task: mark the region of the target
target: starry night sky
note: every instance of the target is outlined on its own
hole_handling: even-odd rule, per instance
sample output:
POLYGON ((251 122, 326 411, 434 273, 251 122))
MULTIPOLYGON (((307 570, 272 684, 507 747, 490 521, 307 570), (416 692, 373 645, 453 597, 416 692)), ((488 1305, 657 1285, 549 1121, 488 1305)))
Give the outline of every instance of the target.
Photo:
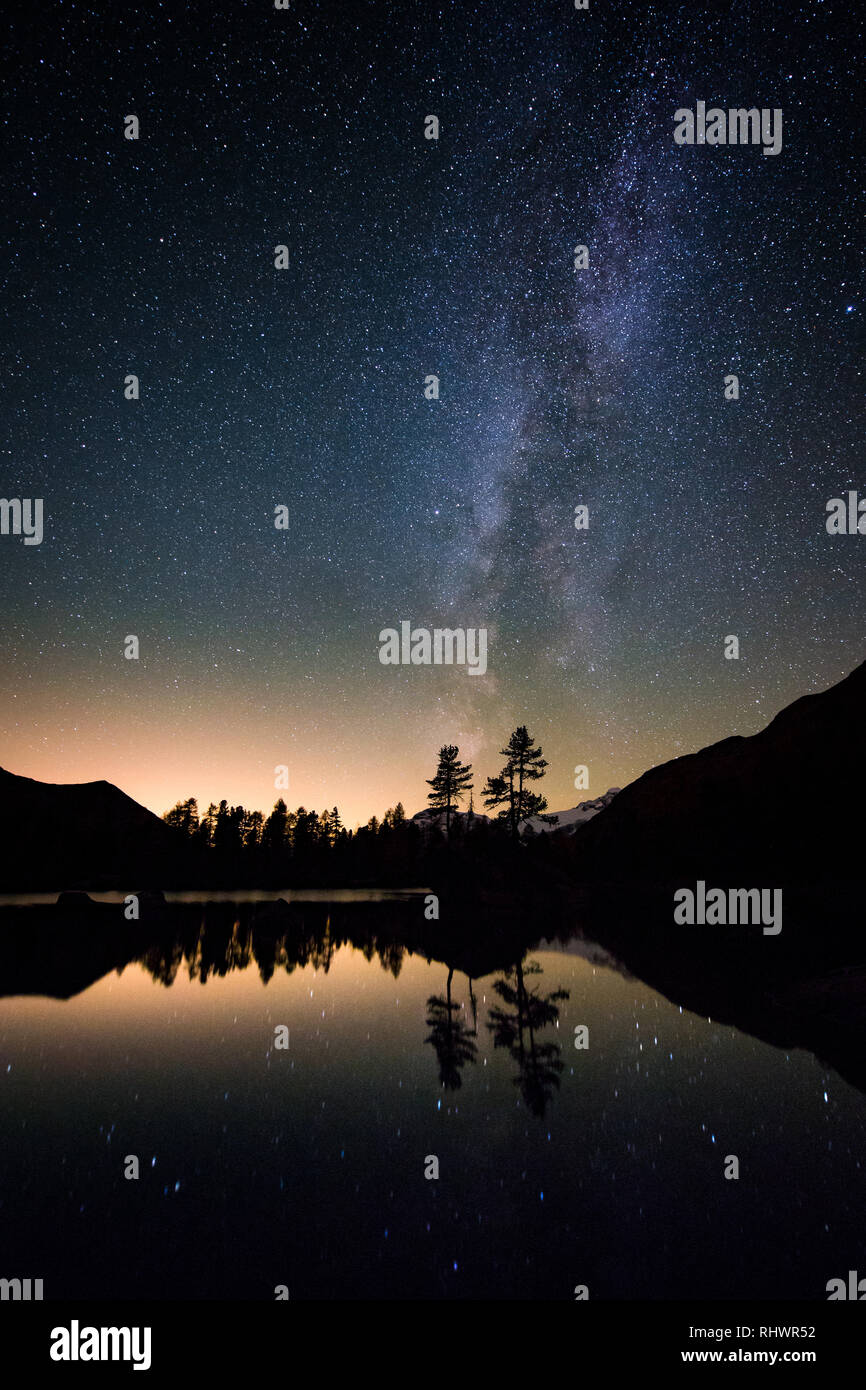
POLYGON ((193 4, 50 4, 14 10, 4 38, 2 333, 3 430, 0 496, 45 498, 43 545, 0 536, 0 765, 51 782, 107 778, 159 813, 187 795, 271 808, 275 764, 288 764, 290 805, 339 805, 349 826, 402 799, 410 814, 422 806, 441 743, 456 742, 482 785, 513 727, 526 722, 552 765, 542 788, 555 811, 725 735, 755 733, 791 698, 833 684, 863 659, 864 538, 826 534, 826 501, 866 485, 863 463, 862 26, 841 2, 654 5, 593 0, 586 13, 561 0, 434 4, 193 4), (380 665, 378 632, 404 619, 418 626, 488 627, 488 672, 380 665), (783 108, 783 150, 676 146, 673 111, 696 104, 783 108), (725 374, 740 375, 741 400, 724 400, 725 374), (141 660, 123 660, 125 635, 140 636, 141 660), (141 401, 123 399, 126 374, 140 376, 141 401), (574 765, 589 765, 589 791, 574 791, 574 765), (741 660, 724 660, 725 635, 739 635, 741 660), (574 272, 574 246, 590 247, 590 269, 574 272), (590 506, 589 531, 574 530, 574 506, 590 506), (140 117, 141 139, 123 139, 126 114, 140 117), (423 139, 427 114, 440 118, 439 142, 423 139), (423 397, 428 373, 440 375, 440 400, 423 397), (274 269, 275 245, 289 245, 290 269, 274 269), (289 529, 274 529, 276 505, 289 506, 289 529))

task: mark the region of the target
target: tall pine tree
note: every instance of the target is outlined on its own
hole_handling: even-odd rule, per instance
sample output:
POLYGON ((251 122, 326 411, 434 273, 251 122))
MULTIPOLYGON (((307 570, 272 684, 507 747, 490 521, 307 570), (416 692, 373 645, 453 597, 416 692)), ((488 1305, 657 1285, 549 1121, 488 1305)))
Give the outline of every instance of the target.
POLYGON ((507 822, 514 838, 518 836, 521 822, 547 810, 547 800, 539 794, 532 792, 526 784, 542 778, 548 765, 542 754, 542 749, 529 734, 526 726, 520 726, 511 736, 505 749, 500 751, 506 762, 500 773, 487 779, 483 792, 485 806, 489 809, 499 806, 498 818, 507 822))
POLYGON ((451 745, 440 747, 438 767, 434 779, 426 779, 433 790, 428 795, 428 800, 435 811, 445 811, 446 819, 446 835, 450 841, 451 813, 457 809, 457 804, 467 790, 472 788, 472 765, 464 765, 459 760, 459 747, 451 745))

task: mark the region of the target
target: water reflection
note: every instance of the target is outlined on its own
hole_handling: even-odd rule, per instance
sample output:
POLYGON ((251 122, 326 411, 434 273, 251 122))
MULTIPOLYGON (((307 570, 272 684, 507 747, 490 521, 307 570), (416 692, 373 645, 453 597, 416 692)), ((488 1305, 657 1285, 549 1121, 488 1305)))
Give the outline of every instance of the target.
POLYGON ((138 962, 160 983, 170 988, 180 971, 204 984, 209 979, 254 967, 265 984, 279 971, 290 973, 307 965, 327 973, 337 951, 345 945, 361 952, 368 961, 378 957, 383 969, 398 979, 407 952, 461 968, 471 959, 479 968, 472 973, 490 973, 506 964, 514 941, 507 933, 503 941, 495 925, 472 921, 452 922, 450 929, 424 919, 423 896, 343 902, 221 901, 169 904, 157 897, 140 899, 140 919, 126 921, 122 905, 95 902, 82 895, 65 895, 62 904, 17 906, 0 909, 3 948, 0 952, 0 994, 40 994, 69 999, 112 970, 138 962))
POLYGON ((202 984, 235 972, 256 971, 263 984, 309 966, 326 974, 338 952, 347 946, 398 979, 408 955, 441 962, 447 971, 443 992, 427 998, 426 1024, 444 1088, 459 1090, 466 1067, 476 1063, 479 1015, 471 980, 491 975, 500 1003, 492 1008, 485 1026, 516 1066, 515 1083, 532 1113, 541 1117, 558 1087, 563 1065, 558 1045, 542 1034, 558 1021, 558 1003, 568 998, 567 992, 541 993, 529 955, 543 940, 557 937, 569 951, 650 984, 670 1000, 703 1017, 727 1022, 775 1046, 808 1048, 861 1090, 866 1090, 866 968, 858 964, 799 959, 772 973, 768 967, 742 969, 738 954, 713 955, 701 943, 688 951, 660 925, 629 934, 601 918, 593 923, 592 939, 605 942, 606 951, 592 946, 570 922, 505 910, 430 923, 423 914, 424 895, 352 894, 340 901, 227 898, 205 902, 167 902, 158 894, 140 896, 140 920, 127 921, 122 904, 92 901, 82 894, 65 894, 59 904, 0 907, 0 997, 34 995, 70 1000, 110 973, 138 963, 162 986, 170 989, 180 974, 202 984), (453 998, 455 972, 467 976, 471 1025, 463 1003, 453 998))
POLYGON ((506 1048, 517 1067, 517 1075, 514 1080, 532 1113, 540 1117, 544 1115, 548 1103, 559 1086, 563 1065, 560 1047, 553 1041, 539 1042, 537 1034, 559 1020, 558 1002, 569 999, 569 991, 560 989, 543 996, 536 988, 527 988, 526 976, 540 976, 542 971, 538 961, 518 961, 502 977, 495 980, 493 986, 507 1008, 492 1008, 487 1026, 493 1035, 496 1048, 506 1048))
POLYGON ((448 970, 445 997, 429 996, 427 1003, 427 1025, 432 1030, 424 1042, 433 1045, 439 1064, 439 1078, 442 1085, 451 1090, 459 1089, 462 1083, 461 1070, 468 1062, 475 1063, 477 1058, 477 1008, 472 992, 472 983, 470 978, 469 988, 473 1006, 473 1024, 471 1028, 459 1016, 463 1009, 462 1005, 453 1001, 451 992, 454 968, 448 970))
MULTIPOLYGON (((142 921, 127 922, 119 905, 16 908, 0 913, 0 1106, 6 1140, 0 1199, 7 1267, 36 1269, 55 1297, 270 1298, 277 1282, 304 1298, 570 1298, 578 1278, 601 1297, 822 1297, 827 1277, 854 1266, 863 1233, 859 1182, 866 1123, 863 1099, 802 1054, 771 1049, 720 1023, 715 1000, 703 1011, 707 977, 645 931, 626 968, 578 935, 550 949, 551 917, 541 914, 425 922, 422 902, 166 904, 142 899, 142 921), (721 1173, 728 1152, 743 1156, 750 1178, 732 1195, 721 1173), (797 1249, 790 1247, 791 1185, 778 1180, 783 1167, 796 1173, 797 1249), (122 1171, 127 1153, 142 1157, 141 1182, 127 1184, 122 1171), (576 1051, 571 1029, 582 1022, 590 1029, 592 1048, 576 1051), (290 1026, 290 1049, 273 1046, 279 1024, 290 1026), (438 1182, 423 1177, 431 1153, 442 1165, 438 1182), (652 989, 635 978, 639 967, 660 982, 652 989)), ((760 994, 744 970, 719 999, 736 1022, 819 1045, 853 1073, 863 1053, 862 975, 788 977, 760 994)))
MULTIPOLYGON (((281 972, 287 975, 308 966, 327 975, 336 953, 347 944, 397 979, 408 951, 428 958, 448 953, 448 936, 431 942, 423 914, 412 899, 342 903, 299 903, 225 900, 169 905, 157 898, 143 903, 143 920, 120 927, 121 906, 78 899, 56 907, 35 906, 5 909, 7 947, 0 968, 0 994, 46 994, 68 999, 113 969, 119 973, 137 963, 162 987, 172 988, 180 975, 200 983, 253 969, 266 986, 281 972)), ((559 1045, 540 1036, 559 1020, 558 1003, 569 998, 568 990, 540 991, 541 966, 522 951, 506 966, 498 952, 500 974, 491 983, 500 1002, 490 1007, 485 1025, 498 1049, 506 1050, 516 1069, 515 1083, 532 1114, 541 1117, 558 1087, 563 1066, 559 1045)), ((468 1003, 454 998, 455 964, 448 961, 443 993, 427 998, 425 1043, 434 1048, 440 1084, 451 1092, 461 1088, 464 1068, 477 1062, 479 1017, 472 975, 466 972, 468 1003)), ((486 933, 476 924, 474 947, 484 949, 486 933)), ((498 950, 491 943, 489 962, 492 975, 498 950)))

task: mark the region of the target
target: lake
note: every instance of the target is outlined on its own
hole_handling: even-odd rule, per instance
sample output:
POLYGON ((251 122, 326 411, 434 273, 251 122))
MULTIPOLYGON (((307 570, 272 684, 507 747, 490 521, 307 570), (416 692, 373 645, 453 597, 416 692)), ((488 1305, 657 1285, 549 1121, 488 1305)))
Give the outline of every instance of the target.
POLYGON ((130 960, 81 966, 80 927, 70 938, 49 927, 37 951, 21 925, 35 908, 0 909, 5 944, 0 1003, 1 1275, 42 1278, 49 1298, 270 1299, 281 1284, 293 1299, 573 1299, 575 1286, 587 1285, 590 1299, 826 1298, 826 1281, 863 1265, 866 1097, 806 1051, 781 1049, 669 1002, 586 941, 542 942, 520 961, 477 979, 368 932, 384 895, 343 895, 339 928, 321 900, 308 909, 297 895, 290 928, 251 919, 249 903, 184 904, 130 960), (355 942, 346 939, 354 902, 368 914, 355 942), (739 1178, 723 1175, 730 1155, 739 1159, 739 1178), (124 1178, 130 1155, 138 1159, 139 1177, 124 1178), (588 1029, 588 1048, 574 1046, 579 1027, 588 1029))

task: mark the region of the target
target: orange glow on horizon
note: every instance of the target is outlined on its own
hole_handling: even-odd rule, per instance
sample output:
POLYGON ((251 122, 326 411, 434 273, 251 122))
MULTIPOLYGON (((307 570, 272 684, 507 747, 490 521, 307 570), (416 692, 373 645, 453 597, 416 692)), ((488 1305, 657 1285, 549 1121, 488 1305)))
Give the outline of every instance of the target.
POLYGON ((159 693, 156 710, 127 691, 91 695, 83 689, 45 690, 15 704, 14 736, 0 741, 0 767, 50 784, 107 780, 159 816, 192 795, 202 811, 221 800, 268 814, 281 796, 291 809, 323 810, 338 806, 346 828, 354 828, 402 801, 407 817, 424 809, 440 746, 454 742, 475 771, 475 812, 483 813, 482 785, 503 764, 500 752, 512 729, 523 722, 540 744, 550 767, 538 787, 555 813, 629 783, 654 765, 695 751, 733 733, 756 733, 791 699, 802 693, 792 678, 792 691, 760 709, 744 689, 741 705, 732 712, 723 702, 682 702, 676 716, 664 715, 653 701, 633 694, 612 694, 603 719, 562 700, 545 710, 541 696, 522 707, 506 707, 492 695, 475 706, 461 698, 409 701, 401 689, 371 693, 350 709, 320 693, 320 704, 287 703, 266 707, 250 692, 217 691, 205 701, 159 693), (589 766, 589 788, 574 788, 576 766, 589 766), (288 789, 275 788, 275 768, 288 766, 288 789))

